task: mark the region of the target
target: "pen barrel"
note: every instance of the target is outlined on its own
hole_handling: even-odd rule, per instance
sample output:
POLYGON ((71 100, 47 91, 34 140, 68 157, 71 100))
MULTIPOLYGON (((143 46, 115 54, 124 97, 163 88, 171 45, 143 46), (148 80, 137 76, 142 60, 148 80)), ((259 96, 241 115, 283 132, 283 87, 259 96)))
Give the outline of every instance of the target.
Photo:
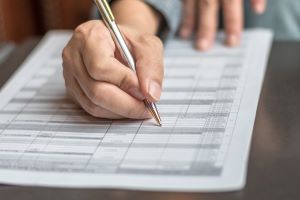
POLYGON ((103 20, 111 33, 111 35, 124 60, 125 60, 130 68, 134 71, 136 71, 135 64, 135 62, 129 50, 124 36, 117 25, 115 21, 115 19, 109 6, 109 5, 106 0, 94 0, 95 3, 104 20, 103 20))
POLYGON ((111 34, 114 41, 123 59, 127 62, 129 68, 130 67, 135 73, 136 69, 135 61, 129 49, 127 43, 126 45, 126 40, 124 36, 117 25, 115 21, 111 21, 113 22, 109 22, 108 26, 110 27, 111 34))
MULTIPOLYGON (((95 2, 103 18, 106 25, 110 32, 115 44, 119 50, 120 53, 123 59, 127 62, 128 66, 129 67, 135 72, 136 72, 136 68, 135 61, 126 43, 126 39, 120 30, 117 24, 116 23, 108 4, 107 4, 106 0, 95 0, 95 2)), ((157 110, 155 103, 151 102, 146 99, 145 98, 144 102, 146 106, 149 110, 159 125, 161 125, 161 119, 157 110)))
MULTIPOLYGON (((135 61, 126 43, 125 37, 119 29, 115 21, 105 21, 106 25, 110 27, 109 29, 111 33, 113 39, 123 58, 127 63, 130 68, 135 72, 136 72, 136 68, 135 61)), ((157 123, 161 126, 161 119, 157 109, 155 103, 148 101, 150 100, 145 99, 144 102, 146 106, 151 113, 152 115, 155 119, 157 123)))
POLYGON ((115 19, 109 6, 106 0, 94 0, 94 2, 98 8, 98 9, 101 14, 101 15, 105 20, 106 21, 114 21, 115 19))

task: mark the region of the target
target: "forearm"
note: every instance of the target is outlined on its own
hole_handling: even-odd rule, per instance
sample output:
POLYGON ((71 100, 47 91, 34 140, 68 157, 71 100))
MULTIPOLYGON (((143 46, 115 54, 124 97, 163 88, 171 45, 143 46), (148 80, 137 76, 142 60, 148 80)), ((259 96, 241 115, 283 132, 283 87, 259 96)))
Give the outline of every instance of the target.
POLYGON ((161 17, 159 13, 157 12, 151 7, 142 1, 140 0, 115 0, 112 5, 112 10, 115 16, 116 20, 119 24, 129 26, 140 31, 151 34, 156 34, 158 30, 160 23, 161 17))

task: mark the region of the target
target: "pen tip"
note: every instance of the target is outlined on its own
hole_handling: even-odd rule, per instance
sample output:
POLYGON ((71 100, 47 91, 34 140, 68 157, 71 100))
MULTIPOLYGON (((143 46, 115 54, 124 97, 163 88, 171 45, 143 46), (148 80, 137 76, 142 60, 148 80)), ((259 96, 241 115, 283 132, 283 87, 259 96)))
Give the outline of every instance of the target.
POLYGON ((162 127, 162 125, 161 120, 160 120, 156 118, 155 119, 156 121, 158 126, 162 127))

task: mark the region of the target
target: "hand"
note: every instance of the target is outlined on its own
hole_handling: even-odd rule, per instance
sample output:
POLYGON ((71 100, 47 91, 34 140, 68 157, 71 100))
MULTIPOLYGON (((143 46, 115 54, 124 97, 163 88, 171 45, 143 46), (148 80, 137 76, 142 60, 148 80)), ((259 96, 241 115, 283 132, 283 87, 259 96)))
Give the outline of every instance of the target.
MULTIPOLYGON (((197 28, 195 36, 196 36, 196 47, 200 50, 207 50, 212 46, 218 26, 218 15, 220 7, 224 8, 223 9, 223 15, 226 36, 225 40, 225 44, 229 46, 234 46, 238 45, 240 41, 240 37, 243 25, 243 0, 184 0, 184 11, 182 23, 180 31, 180 36, 183 38, 188 38, 192 35, 193 31, 197 28)), ((267 0, 251 0, 251 4, 253 9, 256 13, 260 14, 264 12, 267 0)))
POLYGON ((127 67, 115 45, 109 31, 101 20, 87 22, 79 26, 75 31, 71 39, 63 51, 63 71, 65 82, 67 92, 82 108, 95 117, 115 119, 126 118, 142 119, 151 117, 142 100, 146 98, 154 102, 160 99, 163 75, 163 46, 160 40, 154 35, 142 33, 134 29, 122 26, 120 28, 124 35, 136 61, 137 74, 127 67))

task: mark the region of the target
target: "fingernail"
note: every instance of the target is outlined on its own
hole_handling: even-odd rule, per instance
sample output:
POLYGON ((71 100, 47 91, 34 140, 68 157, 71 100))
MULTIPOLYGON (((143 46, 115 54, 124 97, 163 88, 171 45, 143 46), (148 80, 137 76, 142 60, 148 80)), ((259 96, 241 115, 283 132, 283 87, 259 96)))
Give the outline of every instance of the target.
POLYGON ((209 41, 206 39, 200 39, 199 41, 198 39, 197 46, 200 50, 207 50, 209 47, 209 41))
POLYGON ((144 100, 145 98, 145 97, 138 88, 134 87, 130 89, 129 88, 129 93, 134 97, 140 100, 144 100))
POLYGON ((258 14, 263 14, 265 11, 265 4, 256 4, 255 7, 255 12, 258 14))
POLYGON ((238 37, 236 35, 232 34, 230 34, 227 39, 227 45, 232 46, 236 46, 238 43, 238 37))
POLYGON ((149 91, 148 91, 151 97, 156 101, 158 101, 160 99, 161 91, 161 87, 158 83, 154 81, 150 81, 149 87, 149 91))

